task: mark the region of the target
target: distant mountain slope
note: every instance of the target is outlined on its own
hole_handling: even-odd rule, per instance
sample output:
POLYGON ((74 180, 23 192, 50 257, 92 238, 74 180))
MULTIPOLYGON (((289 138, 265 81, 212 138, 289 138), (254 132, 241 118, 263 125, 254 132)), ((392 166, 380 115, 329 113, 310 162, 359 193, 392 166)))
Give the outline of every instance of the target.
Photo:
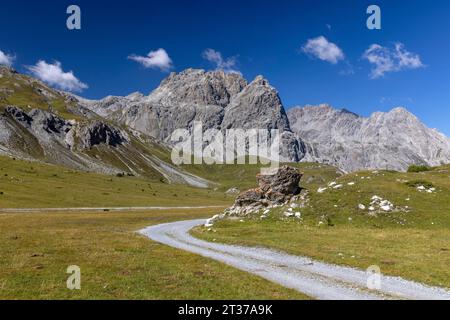
POLYGON ((379 112, 374 113, 368 118, 361 117, 346 110, 338 110, 327 105, 295 107, 287 111, 292 130, 304 141, 307 149, 307 155, 303 160, 316 161, 335 165, 347 171, 353 171, 361 169, 383 169, 406 170, 410 164, 421 164, 433 166, 450 163, 450 139, 436 130, 427 128, 418 118, 403 108, 396 108, 387 113, 379 112))
POLYGON ((72 94, 52 89, 40 81, 29 76, 20 74, 7 67, 0 67, 0 154, 43 161, 83 170, 113 174, 124 173, 145 176, 155 179, 206 187, 208 182, 193 175, 172 164, 170 158, 171 133, 177 129, 193 129, 194 121, 202 121, 204 131, 210 129, 226 130, 231 129, 279 129, 282 133, 280 156, 282 162, 310 161, 330 164, 347 171, 363 169, 386 169, 405 170, 412 164, 440 165, 450 162, 450 140, 438 131, 428 128, 404 108, 397 108, 387 113, 378 112, 366 119, 346 110, 337 110, 327 105, 292 108, 286 113, 277 91, 261 75, 248 83, 241 75, 215 71, 188 69, 179 73, 171 73, 148 97, 136 92, 125 97, 109 96, 100 100, 88 100, 72 94))
POLYGON ((28 76, 19 74, 10 68, 0 67, 0 155, 5 155, 51 163, 81 170, 110 174, 126 174, 142 176, 157 180, 188 184, 198 187, 208 187, 208 181, 188 173, 170 163, 169 150, 154 139, 142 133, 105 119, 80 104, 77 99, 70 95, 50 88, 41 82, 28 76))

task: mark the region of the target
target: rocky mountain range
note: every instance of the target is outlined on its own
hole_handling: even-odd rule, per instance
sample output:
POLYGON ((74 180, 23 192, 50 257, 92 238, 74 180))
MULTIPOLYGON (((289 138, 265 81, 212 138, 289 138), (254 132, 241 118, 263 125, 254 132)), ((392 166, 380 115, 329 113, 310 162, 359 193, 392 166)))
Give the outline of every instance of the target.
POLYGON ((177 129, 192 129, 195 121, 202 122, 204 131, 211 129, 225 130, 230 129, 278 129, 282 132, 281 145, 281 161, 292 162, 300 161, 304 156, 303 147, 291 130, 287 116, 277 91, 263 77, 258 76, 249 84, 241 75, 219 71, 207 72, 203 70, 188 69, 179 73, 172 73, 152 92, 147 96, 135 93, 125 97, 109 97, 96 101, 88 100, 77 97, 79 104, 105 118, 142 132, 169 145, 172 132, 177 129))
POLYGON ((346 171, 354 171, 364 169, 378 169, 405 170, 412 164, 435 166, 450 163, 450 139, 436 130, 427 128, 419 119, 404 108, 399 107, 393 109, 389 112, 375 112, 369 118, 362 117, 345 109, 341 110, 335 109, 328 105, 293 107, 288 112, 288 116, 292 129, 305 144, 307 157, 303 160, 315 161, 334 165, 346 171))
POLYGON ((171 164, 167 149, 153 138, 135 130, 107 120, 81 105, 72 95, 52 89, 36 79, 20 74, 9 68, 0 67, 0 155, 40 161, 75 169, 108 174, 142 176, 172 183, 182 183, 200 187, 207 187, 209 182, 193 175, 171 164))
POLYGON ((277 91, 261 75, 248 83, 241 75, 219 71, 209 71, 189 69, 179 73, 172 73, 149 95, 134 93, 124 97, 110 96, 100 100, 88 100, 72 94, 52 89, 40 81, 6 67, 0 67, 0 154, 48 162, 76 169, 113 174, 123 173, 136 175, 149 176, 166 181, 186 183, 201 187, 207 186, 208 182, 195 176, 170 162, 170 136, 175 129, 193 129, 194 121, 201 121, 204 129, 278 129, 282 132, 281 159, 285 162, 312 161, 333 164, 346 171, 362 169, 387 169, 404 170, 411 164, 437 165, 450 162, 450 143, 448 138, 435 130, 426 128, 417 118, 404 109, 397 108, 388 113, 375 113, 369 118, 363 118, 345 110, 337 110, 325 105, 292 108, 286 113, 277 91))

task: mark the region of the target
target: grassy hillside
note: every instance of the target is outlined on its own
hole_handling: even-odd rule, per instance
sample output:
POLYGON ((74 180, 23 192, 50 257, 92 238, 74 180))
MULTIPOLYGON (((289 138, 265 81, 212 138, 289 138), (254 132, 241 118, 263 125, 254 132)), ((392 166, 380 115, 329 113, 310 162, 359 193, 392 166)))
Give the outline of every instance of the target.
POLYGON ((220 191, 211 189, 200 189, 183 185, 163 183, 159 180, 153 180, 129 176, 122 177, 82 172, 56 166, 36 162, 17 160, 7 157, 0 157, 0 208, 43 207, 90 207, 105 206, 109 207, 122 206, 154 206, 227 205, 233 202, 233 198, 220 191))
POLYGON ((55 90, 51 89, 42 83, 28 76, 17 73, 8 68, 0 66, 0 110, 7 105, 13 105, 21 107, 25 110, 29 108, 36 108, 46 110, 52 110, 57 113, 62 117, 68 119, 80 119, 80 117, 71 112, 68 107, 70 107, 65 98, 55 90))
MULTIPOLYGON (((121 206, 177 206, 200 205, 230 205, 234 200, 234 195, 228 195, 224 192, 232 187, 238 187, 241 191, 251 187, 256 183, 255 176, 261 168, 255 165, 192 166, 183 168, 215 183, 208 189, 200 189, 181 184, 167 184, 160 174, 150 175, 148 171, 144 177, 106 175, 77 171, 58 166, 0 156, 0 208, 43 207, 87 207, 106 206, 110 207, 121 206)), ((303 179, 309 188, 315 188, 328 180, 336 178, 340 175, 335 168, 316 164, 293 164, 301 169, 305 174, 303 179)), ((155 154, 163 160, 170 161, 163 149, 153 148, 155 154)), ((94 148, 91 152, 102 152, 94 148)))
POLYGON ((304 209, 294 209, 301 212, 301 219, 284 217, 285 208, 272 210, 268 219, 263 220, 257 215, 243 221, 228 220, 217 223, 211 231, 202 228, 195 230, 194 235, 210 240, 215 239, 220 242, 277 248, 295 254, 308 256, 324 261, 367 269, 370 265, 379 265, 383 273, 397 275, 435 285, 450 287, 450 188, 450 166, 443 166, 426 172, 414 173, 403 173, 383 171, 353 173, 327 181, 342 185, 342 189, 334 189, 323 182, 322 187, 329 188, 322 193, 317 192, 318 187, 309 188, 310 205, 304 209), (391 213, 382 210, 368 211, 371 199, 375 195, 392 202, 395 208, 391 213), (417 188, 423 185, 428 189, 435 188, 433 192, 421 191, 417 188), (359 204, 365 205, 365 210, 359 209, 359 204))

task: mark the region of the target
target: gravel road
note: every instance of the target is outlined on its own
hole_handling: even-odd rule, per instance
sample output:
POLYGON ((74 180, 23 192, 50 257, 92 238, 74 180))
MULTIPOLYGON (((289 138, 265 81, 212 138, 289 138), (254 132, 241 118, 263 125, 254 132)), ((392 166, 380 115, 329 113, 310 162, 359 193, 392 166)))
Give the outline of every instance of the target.
POLYGON ((317 299, 355 299, 359 300, 376 299, 450 299, 450 291, 442 288, 428 286, 397 277, 381 276, 381 288, 377 290, 368 290, 367 285, 368 274, 364 271, 352 268, 333 265, 320 262, 304 257, 291 255, 282 252, 261 248, 255 248, 211 243, 194 238, 189 234, 189 230, 196 226, 204 224, 205 219, 176 222, 152 226, 139 231, 139 233, 157 242, 190 252, 219 261, 239 269, 259 276, 268 280, 299 291, 317 299))

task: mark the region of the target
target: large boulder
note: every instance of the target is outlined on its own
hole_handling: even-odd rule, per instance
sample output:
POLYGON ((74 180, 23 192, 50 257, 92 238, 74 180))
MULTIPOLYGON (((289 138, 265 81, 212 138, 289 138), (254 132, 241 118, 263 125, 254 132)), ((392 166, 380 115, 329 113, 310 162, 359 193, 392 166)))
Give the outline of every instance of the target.
POLYGON ((294 195, 298 194, 300 190, 299 183, 302 176, 298 169, 291 167, 287 166, 283 166, 277 170, 275 174, 271 175, 266 175, 258 174, 257 179, 259 186, 264 193, 270 192, 275 193, 280 193, 286 195, 294 195))

